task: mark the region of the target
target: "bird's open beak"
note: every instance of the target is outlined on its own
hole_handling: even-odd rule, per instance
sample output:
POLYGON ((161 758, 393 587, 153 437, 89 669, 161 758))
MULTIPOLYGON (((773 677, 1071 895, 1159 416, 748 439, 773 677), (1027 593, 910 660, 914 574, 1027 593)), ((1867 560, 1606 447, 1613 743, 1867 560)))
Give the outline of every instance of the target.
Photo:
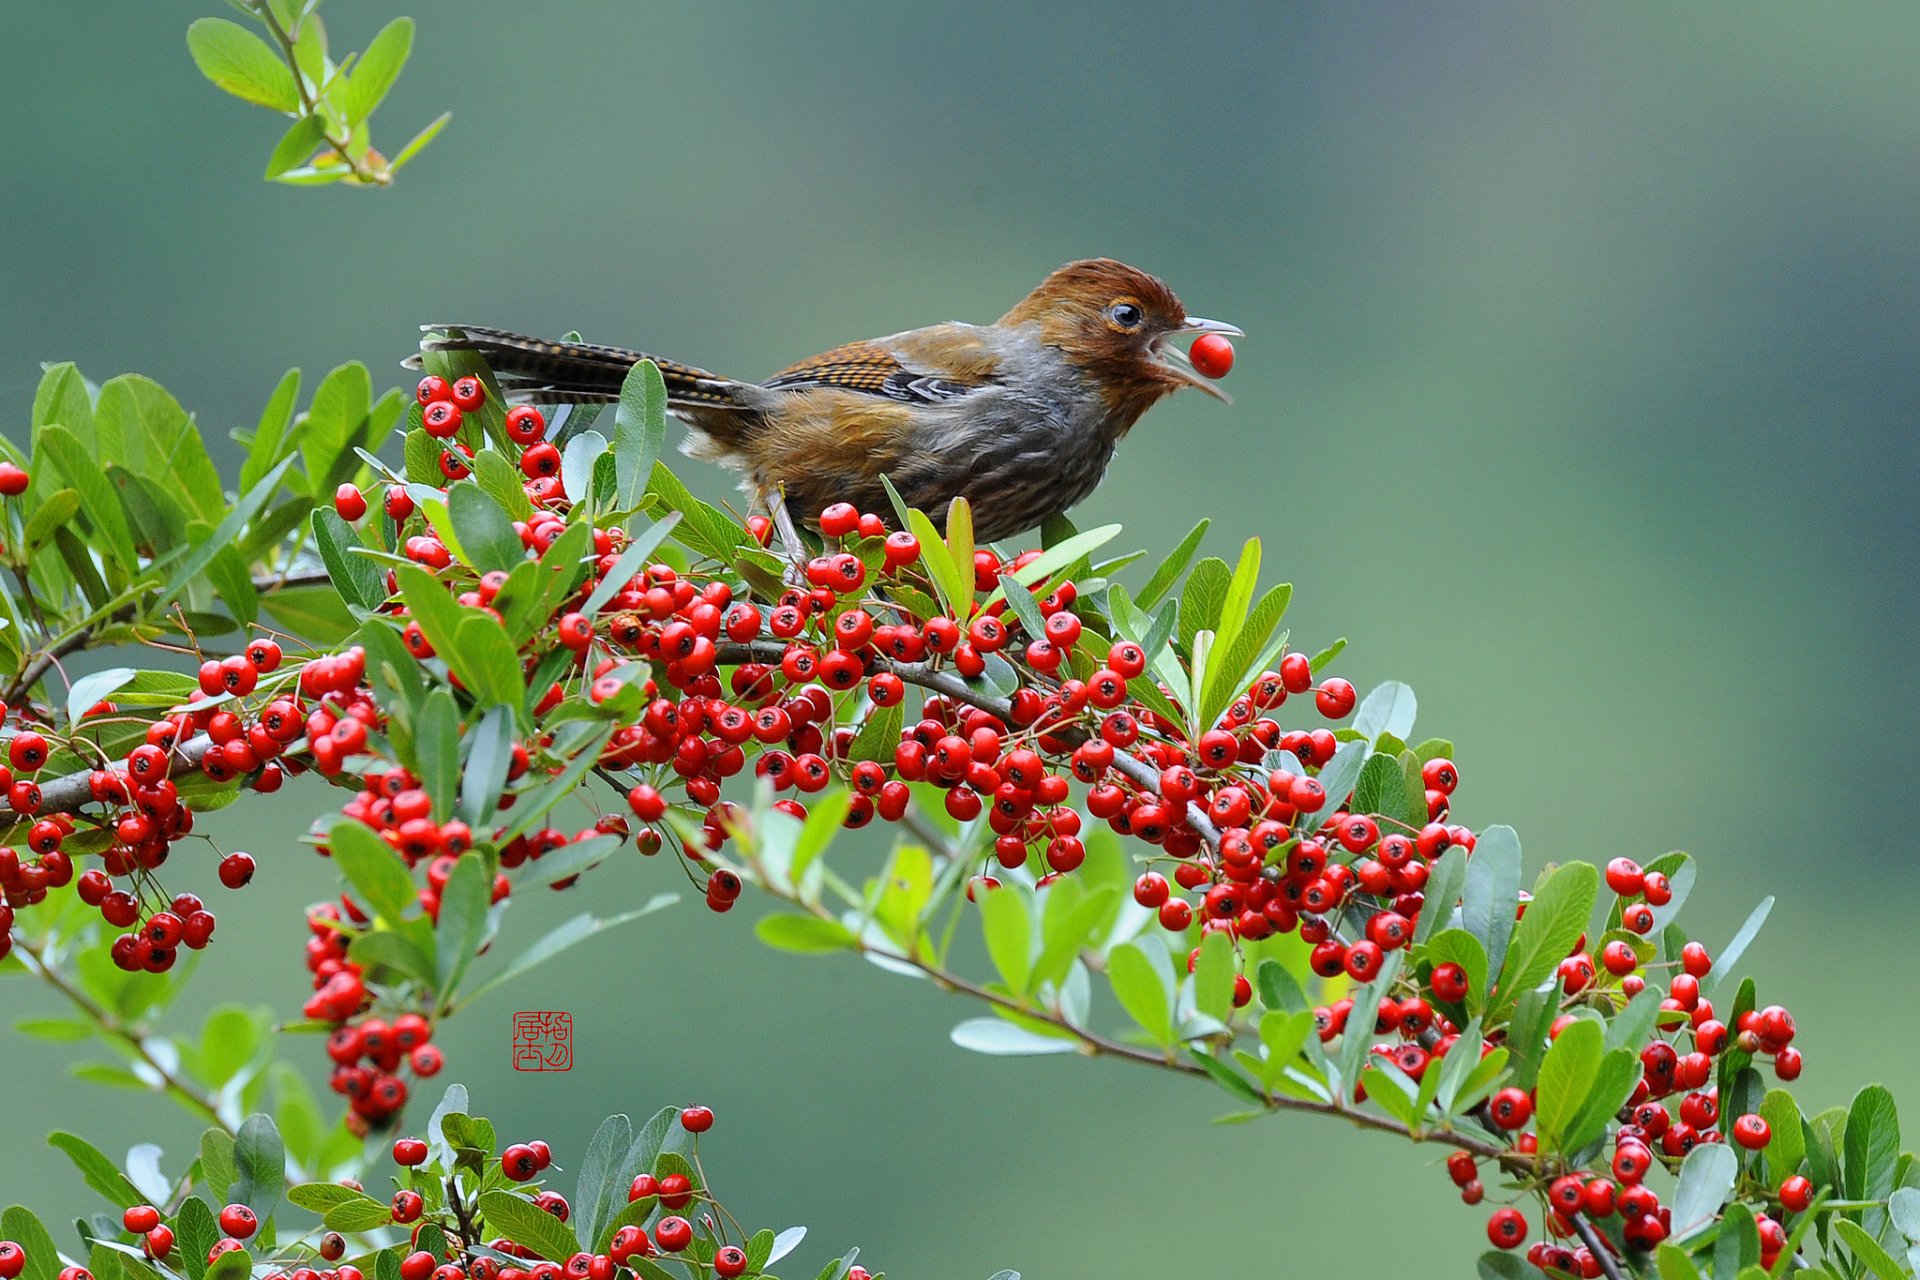
POLYGON ((1212 333, 1235 337, 1244 336, 1243 331, 1236 326, 1223 322, 1189 316, 1184 324, 1155 343, 1153 351, 1156 360, 1186 383, 1225 403, 1231 404, 1231 398, 1214 382, 1195 371, 1184 345, 1177 345, 1176 340, 1212 333))

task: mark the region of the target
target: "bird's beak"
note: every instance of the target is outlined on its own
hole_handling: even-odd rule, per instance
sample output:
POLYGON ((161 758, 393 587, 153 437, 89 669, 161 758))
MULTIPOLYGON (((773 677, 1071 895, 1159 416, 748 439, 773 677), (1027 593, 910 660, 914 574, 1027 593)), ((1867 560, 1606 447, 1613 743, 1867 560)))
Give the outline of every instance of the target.
POLYGON ((1225 403, 1231 404, 1231 399, 1218 385, 1195 370, 1185 348, 1175 343, 1175 339, 1188 338, 1210 333, 1236 337, 1245 335, 1239 327, 1223 322, 1189 316, 1183 325, 1154 344, 1153 353, 1157 361, 1184 382, 1225 403))

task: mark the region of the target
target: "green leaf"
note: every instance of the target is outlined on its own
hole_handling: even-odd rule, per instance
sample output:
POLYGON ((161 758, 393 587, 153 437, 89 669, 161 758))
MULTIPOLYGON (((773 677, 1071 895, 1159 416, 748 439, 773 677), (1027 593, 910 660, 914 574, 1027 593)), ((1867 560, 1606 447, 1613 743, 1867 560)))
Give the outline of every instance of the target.
POLYGON ((1045 618, 1031 593, 1013 580, 1010 574, 1002 572, 999 576, 1000 589, 1011 611, 1016 616, 1031 638, 1044 638, 1045 618))
POLYGON ((1697 1267, 1689 1255, 1671 1243, 1662 1242, 1656 1249, 1655 1258, 1656 1267, 1660 1280, 1703 1280, 1697 1267))
POLYGON ((1769 1173, 1776 1183, 1797 1172, 1805 1156, 1805 1139, 1802 1116, 1796 1101, 1789 1091, 1774 1088, 1765 1094, 1759 1111, 1770 1127, 1771 1137, 1764 1153, 1769 1173))
POLYGON ((995 967, 1015 996, 1024 998, 1029 992, 1033 969, 1034 929, 1032 915, 1024 891, 1017 886, 1010 885, 981 895, 979 906, 987 948, 995 967))
POLYGON ((581 1247, 570 1227, 521 1196, 505 1190, 483 1191, 479 1200, 481 1212, 491 1227, 502 1232, 510 1239, 549 1260, 563 1263, 581 1247))
MULTIPOLYGON (((123 504, 90 448, 78 433, 65 424, 43 426, 36 431, 34 438, 35 457, 45 456, 63 483, 78 490, 81 496, 81 511, 107 541, 103 551, 124 571, 131 573, 137 562, 132 536, 123 504)), ((91 417, 89 413, 87 433, 91 436, 91 417)))
POLYGON ((1734 968, 1765 923, 1775 903, 1774 896, 1768 896, 1755 907, 1725 948, 1714 954, 1713 968, 1706 982, 1702 982, 1702 995, 1710 997, 1733 972, 1734 968))
POLYGON ((389 172, 397 172, 430 143, 451 119, 452 112, 444 112, 425 127, 395 155, 389 165, 389 172))
POLYGON ((1842 1187, 1848 1199, 1884 1201, 1893 1188, 1895 1167, 1899 1156, 1900 1138, 1896 1104, 1892 1095, 1884 1086, 1876 1084, 1860 1089, 1849 1107, 1843 1140, 1842 1187))
POLYGON ((444 822, 452 813, 455 792, 460 780, 460 714, 449 689, 438 685, 426 696, 413 729, 414 765, 423 787, 433 802, 433 817, 444 822))
POLYGON ((370 43, 357 62, 349 80, 343 112, 350 125, 366 120, 380 104, 397 78, 409 55, 414 35, 414 21, 407 17, 398 17, 388 23, 370 43))
POLYGON ((1642 1073, 1638 1057, 1630 1048, 1608 1048, 1601 1062, 1593 1087, 1571 1121, 1567 1123, 1562 1135, 1562 1149, 1569 1152, 1580 1151, 1604 1133, 1606 1125, 1629 1099, 1642 1073))
POLYGON ((418 893, 412 876, 400 854, 388 846, 366 826, 354 819, 341 818, 329 829, 328 843, 333 859, 364 905, 391 927, 400 928, 408 911, 418 904, 418 893))
POLYGON ((939 597, 942 610, 964 622, 970 615, 973 592, 970 565, 964 579, 938 530, 925 514, 915 509, 908 512, 909 527, 921 544, 922 562, 939 597))
POLYGON ((761 942, 775 950, 804 955, 825 954, 858 948, 858 937, 836 921, 798 914, 776 914, 763 917, 755 923, 755 933, 761 942))
POLYGON ((342 646, 362 624, 349 609, 336 589, 329 584, 303 587, 289 586, 276 588, 262 595, 261 606, 286 631, 317 646, 342 646))
POLYGON ((1546 874, 1538 884, 1531 904, 1517 926, 1498 983, 1493 1007, 1498 1010, 1512 1009, 1519 993, 1534 988, 1547 979, 1585 931, 1597 894, 1600 873, 1592 865, 1573 861, 1546 874))
POLYGON ((1191 560, 1210 524, 1210 519, 1200 519, 1169 555, 1155 570, 1136 598, 1136 604, 1143 610, 1150 611, 1167 593, 1191 560))
POLYGON ((442 891, 439 917, 435 927, 437 992, 443 1001, 455 993, 485 934, 493 880, 485 860, 476 852, 468 852, 457 860, 442 891))
POLYGON ((1644 1044, 1656 1025, 1662 996, 1657 989, 1648 989, 1632 999, 1608 1024, 1606 1041, 1608 1049, 1627 1048, 1636 1051, 1644 1044))
POLYGON ((526 559, 526 551, 505 510, 474 482, 452 485, 448 493, 449 513, 469 564, 480 573, 510 570, 526 559))
POLYGON ((632 1177, 623 1182, 620 1177, 622 1163, 633 1143, 632 1123, 626 1115, 612 1115, 603 1120, 590 1143, 580 1168, 571 1209, 579 1224, 577 1230, 584 1245, 595 1246, 603 1226, 627 1203, 626 1193, 632 1177))
POLYGON ((1881 1280, 1910 1280, 1911 1273, 1890 1255, 1865 1228, 1844 1217, 1835 1217, 1832 1222, 1835 1232, 1851 1251, 1856 1259, 1881 1280))
POLYGON ((1216 931, 1205 935, 1193 976, 1194 1005, 1200 1013, 1225 1023, 1232 1018, 1235 969, 1232 945, 1224 932, 1216 931))
POLYGON ((1535 1273, 1517 1255, 1501 1252, 1488 1252, 1480 1255, 1476 1262, 1477 1280, 1530 1280, 1535 1273))
POLYGON ((651 360, 642 360, 624 378, 615 414, 613 448, 616 466, 615 510, 625 511, 637 508, 653 474, 665 443, 667 394, 659 369, 651 360))
MULTIPOLYGON (((1320 812, 1329 816, 1343 804, 1358 782, 1366 761, 1370 756, 1370 745, 1363 741, 1352 741, 1343 744, 1317 775, 1326 793, 1326 805, 1320 812)), ((1476 847, 1475 858, 1479 855, 1476 847)))
POLYGON ((1354 714, 1352 729, 1371 740, 1386 732, 1405 742, 1411 734, 1417 711, 1417 700, 1411 687, 1399 681, 1388 681, 1377 686, 1369 692, 1354 714))
POLYGON ((360 545, 358 538, 349 525, 330 507, 315 507, 311 517, 314 541, 334 587, 348 604, 367 610, 377 609, 387 598, 383 572, 375 562, 364 556, 350 554, 350 548, 360 545))
POLYGON ((1466 872, 1462 914, 1464 926, 1480 940, 1489 960, 1490 974, 1501 972, 1513 931, 1521 876, 1521 848, 1513 828, 1496 824, 1479 833, 1466 872))
POLYGON ((1760 1256, 1760 1244, 1756 1225, 1750 1213, 1734 1212, 1724 1216, 1715 1240, 1712 1272, 1717 1277, 1734 1277, 1747 1266, 1757 1266, 1760 1256))
MULTIPOLYGON (((221 519, 218 525, 200 539, 178 566, 156 602, 156 606, 169 603, 180 595, 222 553, 231 551, 242 531, 272 496, 293 460, 287 457, 278 464, 221 519)), ((230 597, 227 602, 231 608, 233 602, 230 597)))
POLYGON ((462 1006, 470 1004, 485 994, 578 944, 600 933, 638 919, 671 905, 678 900, 676 894, 658 894, 638 909, 603 918, 584 913, 572 918, 551 930, 514 958, 498 972, 470 991, 461 999, 462 1006))
POLYGON ((1468 870, 1468 854, 1464 846, 1451 846, 1431 867, 1425 892, 1425 903, 1416 924, 1414 939, 1416 944, 1426 942, 1436 929, 1448 925, 1455 906, 1463 891, 1468 870))
POLYGON ((54 1280, 62 1268, 55 1243, 41 1222, 27 1209, 18 1205, 7 1208, 0 1216, 0 1236, 18 1243, 26 1255, 24 1268, 19 1280, 54 1280))
POLYGON ((1692 1150, 1682 1163, 1672 1202, 1672 1240, 1687 1240, 1711 1224, 1731 1196, 1739 1171, 1739 1158, 1729 1146, 1719 1143, 1702 1144, 1692 1150))
POLYGON ((1567 1025, 1552 1043, 1543 1059, 1537 1079, 1535 1117, 1540 1138, 1548 1149, 1561 1150, 1560 1139, 1584 1105, 1599 1075, 1603 1050, 1603 1031, 1598 1021, 1584 1018, 1567 1025))
POLYGON ((469 753, 461 772, 460 815, 469 825, 478 827, 488 819, 499 799, 511 767, 514 741, 515 719, 512 707, 496 706, 487 711, 468 734, 469 753))
POLYGON ((682 517, 675 511, 634 535, 613 566, 601 579, 580 611, 592 618, 636 576, 644 569, 658 548, 682 517))
POLYGON ((1260 1019, 1259 1034, 1266 1053, 1261 1074, 1262 1082, 1270 1088, 1280 1079, 1285 1069, 1298 1060, 1309 1036, 1315 1034, 1314 1016, 1309 1010, 1290 1013, 1271 1010, 1260 1019))
POLYGON ((325 139, 324 124, 319 116, 304 115, 294 121, 273 149, 263 172, 263 179, 275 180, 301 167, 317 153, 325 139))
POLYGON ((1223 560, 1209 557, 1196 564, 1189 576, 1182 593, 1178 621, 1178 632, 1183 649, 1192 652, 1195 637, 1200 631, 1216 629, 1232 572, 1223 560))
POLYGON ((209 17, 196 20, 187 29, 187 41, 192 58, 204 76, 221 89, 244 100, 290 114, 299 108, 300 100, 291 71, 278 55, 258 36, 235 22, 209 17))
POLYGON ((1202 721, 1208 724, 1215 724, 1228 705, 1248 688, 1254 678, 1277 659, 1285 644, 1285 633, 1276 638, 1272 634, 1290 604, 1292 589, 1291 584, 1280 584, 1267 591, 1247 615, 1245 624, 1237 630, 1229 642, 1216 639, 1214 657, 1204 691, 1202 721))
POLYGON ((285 1158, 284 1147, 276 1126, 270 1117, 257 1113, 246 1117, 236 1135, 233 1153, 236 1179, 230 1193, 234 1201, 248 1205, 263 1224, 271 1218, 280 1201, 285 1182, 285 1158))
POLYGON ((978 1053, 997 1056, 1031 1056, 1076 1052, 1080 1043, 1072 1037, 1044 1035, 996 1017, 982 1017, 965 1021, 952 1028, 950 1038, 956 1046, 978 1053))
POLYGON ((1130 1017, 1143 1028, 1154 1042, 1165 1049, 1177 1043, 1172 1020, 1173 996, 1172 976, 1164 957, 1150 957, 1143 946, 1144 940, 1116 946, 1108 955, 1108 977, 1118 1001, 1130 1017))
POLYGON ((202 1133, 200 1145, 200 1165, 207 1190, 224 1203, 229 1201, 232 1188, 238 1176, 235 1164, 235 1142, 232 1136, 221 1128, 209 1128, 202 1133))
POLYGON ((1397 820, 1406 810, 1406 798, 1403 769, 1397 758, 1384 752, 1377 752, 1366 759, 1354 792, 1352 811, 1361 814, 1382 815, 1390 821, 1397 820))
POLYGON ((85 1140, 68 1132, 56 1130, 48 1135, 47 1143, 65 1154, 80 1173, 87 1186, 99 1193, 111 1204, 122 1209, 145 1202, 142 1195, 111 1160, 85 1140))
MULTIPOLYGON (((1007 574, 1023 587, 1032 587, 1042 583, 1052 575, 1084 559, 1118 535, 1123 530, 1120 524, 1109 524, 1078 533, 1046 549, 1032 561, 1007 574)), ((989 605, 1005 595, 997 588, 982 604, 989 605)), ((956 559, 955 564, 971 573, 971 559, 963 564, 956 559)))
POLYGON ((90 456, 96 451, 93 394, 74 362, 60 362, 46 367, 36 389, 31 412, 31 425, 37 451, 40 429, 52 424, 60 425, 82 444, 85 453, 90 456))
MULTIPOLYGON (((505 510, 511 519, 525 521, 532 513, 532 505, 523 487, 525 478, 503 453, 491 448, 477 450, 472 462, 475 482, 505 510)), ((422 438, 432 441, 422 432, 422 438)))

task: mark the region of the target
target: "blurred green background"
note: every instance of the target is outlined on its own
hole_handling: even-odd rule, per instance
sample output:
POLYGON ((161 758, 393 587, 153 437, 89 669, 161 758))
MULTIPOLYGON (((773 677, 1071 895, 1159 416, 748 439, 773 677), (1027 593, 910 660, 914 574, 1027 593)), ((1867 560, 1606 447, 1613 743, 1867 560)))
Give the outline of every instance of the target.
MULTIPOLYGON (((389 193, 285 190, 259 181, 276 122, 203 83, 184 52, 184 24, 220 4, 70 2, 13 8, 0 286, 0 420, 20 438, 41 360, 76 358, 94 379, 137 369, 171 387, 217 442, 252 418, 281 370, 362 358, 393 382, 420 320, 470 320, 625 343, 748 376, 846 339, 948 318, 990 320, 1061 260, 1110 253, 1165 276, 1193 311, 1244 326, 1232 408, 1183 396, 1147 418, 1080 519, 1124 518, 1138 543, 1164 548, 1204 513, 1216 554, 1262 534, 1270 573, 1297 584, 1292 633, 1305 649, 1351 635, 1346 675, 1414 683, 1425 729, 1459 743, 1464 820, 1517 825, 1531 861, 1691 849, 1705 864, 1685 925, 1718 945, 1764 893, 1783 901, 1749 961, 1767 999, 1798 1008, 1813 1106, 1887 1079, 1920 1128, 1919 1033, 1896 1001, 1920 959, 1908 741, 1916 716, 1916 405, 1920 405, 1920 11, 1909 5, 667 5, 411 0, 422 27, 412 63, 375 123, 389 150, 445 106, 456 120, 389 193)), ((972 1008, 856 962, 776 957, 751 941, 749 910, 719 919, 692 905, 600 939, 479 1006, 445 1033, 452 1067, 511 1138, 546 1136, 567 1162, 605 1112, 703 1100, 720 1110, 707 1167, 747 1218, 813 1227, 807 1259, 852 1242, 895 1276, 981 1277, 1004 1265, 1037 1277, 1182 1273, 1374 1275, 1418 1255, 1432 1272, 1462 1275, 1482 1236, 1428 1151, 1293 1117, 1222 1130, 1223 1094, 1117 1064, 976 1058, 947 1045, 945 1029, 972 1008), (506 1023, 514 1008, 569 1008, 579 1021, 577 1068, 568 1076, 513 1076, 506 1023)), ((243 909, 229 899, 194 1000, 299 1001, 298 905, 328 892, 327 867, 288 840, 325 800, 313 790, 210 823, 219 839, 266 855, 243 909)), ((155 1101, 67 1081, 67 1049, 9 1038, 2 1058, 13 1087, 0 1191, 57 1219, 92 1200, 39 1133, 57 1123, 117 1147, 152 1136, 183 1152, 193 1129, 155 1101)), ((395 9, 387 0, 329 0, 336 48, 359 48, 395 9)), ((596 900, 673 887, 670 867, 627 863, 591 878, 596 900)), ((582 905, 559 895, 514 912, 519 938, 582 905)), ((0 990, 8 1014, 47 1002, 17 982, 0 990)), ((729 493, 725 479, 689 464, 703 495, 729 493)), ((318 1045, 289 1046, 318 1075, 318 1045)))

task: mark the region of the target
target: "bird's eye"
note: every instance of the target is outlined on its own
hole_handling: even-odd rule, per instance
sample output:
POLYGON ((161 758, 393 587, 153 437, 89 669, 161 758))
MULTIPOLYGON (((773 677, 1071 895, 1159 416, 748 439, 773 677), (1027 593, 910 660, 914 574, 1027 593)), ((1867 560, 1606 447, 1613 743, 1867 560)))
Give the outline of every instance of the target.
POLYGON ((1140 328, 1145 319, 1142 308, 1135 303, 1123 301, 1112 304, 1108 309, 1107 314, 1112 323, 1120 329, 1130 331, 1140 328))

